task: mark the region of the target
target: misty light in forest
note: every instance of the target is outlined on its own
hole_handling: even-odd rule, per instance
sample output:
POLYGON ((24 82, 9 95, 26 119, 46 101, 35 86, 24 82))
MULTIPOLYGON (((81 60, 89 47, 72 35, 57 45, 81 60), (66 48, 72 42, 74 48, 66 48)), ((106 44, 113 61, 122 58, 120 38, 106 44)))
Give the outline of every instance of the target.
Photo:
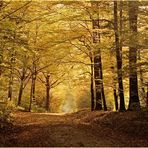
POLYGON ((122 0, 118 1, 79 0, 75 1, 67 0, 62 1, 58 0, 54 1, 24 0, 0 0, 0 146, 5 147, 94 147, 148 147, 148 86, 148 30, 148 5, 147 1, 126 1, 122 0))

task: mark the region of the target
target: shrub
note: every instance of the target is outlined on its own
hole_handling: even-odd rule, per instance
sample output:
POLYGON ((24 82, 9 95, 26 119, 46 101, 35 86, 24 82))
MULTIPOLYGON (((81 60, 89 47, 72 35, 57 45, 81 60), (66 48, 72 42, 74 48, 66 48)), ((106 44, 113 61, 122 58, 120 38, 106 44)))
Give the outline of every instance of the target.
POLYGON ((15 109, 15 106, 12 101, 7 101, 9 102, 5 102, 1 103, 0 108, 0 129, 6 129, 9 125, 9 128, 12 123, 12 114, 11 113, 13 112, 11 111, 15 109))

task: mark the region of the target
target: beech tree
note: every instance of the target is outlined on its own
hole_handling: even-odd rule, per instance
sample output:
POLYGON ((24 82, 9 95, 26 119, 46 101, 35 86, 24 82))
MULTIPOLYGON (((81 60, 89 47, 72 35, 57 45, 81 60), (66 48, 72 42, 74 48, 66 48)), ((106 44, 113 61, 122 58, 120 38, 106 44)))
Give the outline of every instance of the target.
POLYGON ((120 48, 119 34, 118 23, 118 18, 117 7, 117 3, 118 2, 114 1, 114 22, 115 38, 115 45, 117 65, 117 73, 118 81, 119 89, 120 105, 120 111, 125 111, 124 95, 123 85, 122 72, 122 52, 120 48))
POLYGON ((137 39, 138 31, 137 27, 138 11, 138 2, 136 1, 132 2, 130 2, 128 3, 129 15, 129 25, 130 29, 129 50, 129 82, 130 88, 129 86, 130 91, 128 92, 130 92, 129 97, 130 95, 129 102, 129 110, 138 110, 140 109, 140 105, 138 91, 138 86, 137 69, 137 39))
POLYGON ((127 105, 129 110, 139 110, 141 106, 146 105, 147 99, 147 38, 147 19, 146 15, 147 7, 145 2, 109 1, 59 1, 53 2, 26 1, 9 2, 4 0, 0 2, 0 97, 3 101, 9 99, 19 106, 21 106, 30 111, 41 109, 51 111, 57 98, 59 99, 58 110, 61 110, 62 102, 66 102, 71 95, 75 100, 81 104, 81 98, 83 103, 92 110, 109 110, 114 108, 118 111, 126 111, 127 105), (70 93, 69 97, 65 95, 70 93), (68 82, 72 84, 69 86, 68 82), (69 93, 66 91, 72 91, 69 93))

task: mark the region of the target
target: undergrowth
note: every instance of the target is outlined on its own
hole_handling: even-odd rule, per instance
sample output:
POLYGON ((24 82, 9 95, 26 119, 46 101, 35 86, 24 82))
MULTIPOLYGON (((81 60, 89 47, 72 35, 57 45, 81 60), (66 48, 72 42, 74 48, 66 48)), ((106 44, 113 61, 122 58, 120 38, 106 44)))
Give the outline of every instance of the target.
POLYGON ((15 108, 15 106, 13 102, 11 101, 7 101, 9 102, 6 102, 2 104, 1 103, 0 110, 0 130, 9 129, 7 128, 11 127, 13 119, 12 116, 12 112, 15 108))

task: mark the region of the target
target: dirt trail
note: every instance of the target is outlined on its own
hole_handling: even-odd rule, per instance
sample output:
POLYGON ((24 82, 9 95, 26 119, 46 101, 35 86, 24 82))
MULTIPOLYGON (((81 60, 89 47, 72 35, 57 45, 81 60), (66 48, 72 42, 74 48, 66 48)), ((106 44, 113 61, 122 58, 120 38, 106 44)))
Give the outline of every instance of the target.
POLYGON ((62 147, 69 146, 67 147, 74 146, 84 146, 88 147, 93 146, 127 146, 126 139, 124 136, 119 134, 108 128, 100 126, 99 124, 95 126, 87 122, 81 122, 81 117, 79 118, 75 116, 71 115, 61 115, 46 113, 28 113, 18 112, 14 114, 14 127, 12 132, 6 133, 4 140, 5 140, 5 146, 38 146, 36 147, 43 146, 64 146, 62 147))

